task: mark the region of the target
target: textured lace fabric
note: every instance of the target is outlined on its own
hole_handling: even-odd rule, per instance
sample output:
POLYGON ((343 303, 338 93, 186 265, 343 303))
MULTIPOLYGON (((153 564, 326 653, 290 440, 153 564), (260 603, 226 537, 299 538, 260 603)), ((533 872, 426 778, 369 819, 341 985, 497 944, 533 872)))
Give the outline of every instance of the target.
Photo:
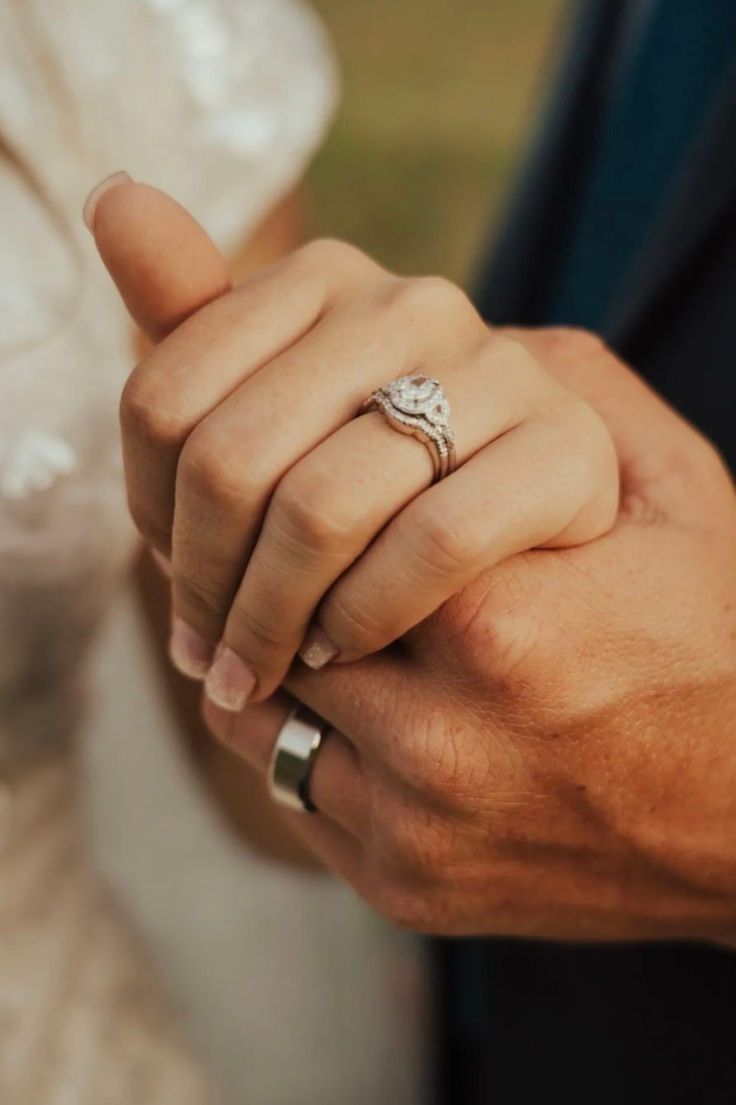
POLYGON ((164 998, 149 959, 127 917, 88 863, 77 811, 74 774, 68 759, 55 757, 0 784, 0 1099, 4 1105, 214 1105, 215 1098, 201 1069, 186 1045, 173 1011, 164 998))
POLYGON ((0 156, 0 721, 0 766, 73 729, 79 707, 84 655, 132 546, 124 504, 116 426, 117 399, 130 363, 128 328, 79 218, 80 204, 94 182, 122 166, 134 177, 166 188, 193 211, 225 250, 237 244, 298 177, 322 135, 335 98, 335 72, 322 32, 310 11, 295 0, 126 0, 110 5, 91 0, 0 0, 0 136, 9 156, 0 156))
POLYGON ((84 197, 99 179, 119 168, 169 191, 192 209, 223 248, 235 247, 298 178, 323 133, 334 101, 335 73, 319 24, 296 0, 0 0, 0 1102, 4 1105, 206 1105, 212 1093, 167 1007, 157 977, 124 915, 93 870, 79 822, 72 741, 84 700, 86 657, 132 553, 134 538, 125 507, 116 406, 131 360, 131 330, 79 217, 84 197))

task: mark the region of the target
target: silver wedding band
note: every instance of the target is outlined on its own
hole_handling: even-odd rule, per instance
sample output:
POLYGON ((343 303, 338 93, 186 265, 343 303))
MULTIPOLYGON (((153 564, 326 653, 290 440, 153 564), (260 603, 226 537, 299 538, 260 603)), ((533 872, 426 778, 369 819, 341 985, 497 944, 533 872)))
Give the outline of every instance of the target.
POLYGON ((438 380, 422 375, 399 377, 375 391, 362 405, 361 414, 378 409, 391 427, 402 433, 412 435, 426 445, 431 456, 434 470, 433 482, 438 482, 453 472, 456 467, 455 436, 450 424, 450 407, 438 380))
POLYGON ((268 773, 268 785, 271 796, 278 804, 298 812, 316 813, 317 809, 310 797, 309 784, 316 759, 323 744, 329 727, 326 720, 299 703, 288 716, 277 737, 268 773))

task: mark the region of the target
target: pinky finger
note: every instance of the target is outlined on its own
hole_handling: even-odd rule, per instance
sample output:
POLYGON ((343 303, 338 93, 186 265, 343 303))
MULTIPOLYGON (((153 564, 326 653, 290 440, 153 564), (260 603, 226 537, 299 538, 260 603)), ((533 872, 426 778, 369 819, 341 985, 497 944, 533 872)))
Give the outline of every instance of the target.
POLYGON ((580 460, 580 447, 565 449, 557 425, 527 422, 486 447, 446 480, 430 488, 404 509, 326 596, 300 654, 311 667, 320 667, 322 657, 346 663, 378 651, 412 629, 487 569, 516 554, 543 546, 569 546, 591 540, 607 531, 615 518, 618 486, 614 464, 604 460, 600 469, 580 460))

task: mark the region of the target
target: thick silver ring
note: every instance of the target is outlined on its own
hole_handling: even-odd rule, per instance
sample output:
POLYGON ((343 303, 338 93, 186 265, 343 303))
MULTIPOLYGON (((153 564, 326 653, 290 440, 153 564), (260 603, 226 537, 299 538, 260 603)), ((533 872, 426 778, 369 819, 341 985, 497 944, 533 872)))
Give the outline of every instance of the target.
POLYGON ((288 716, 277 737, 268 772, 268 785, 271 796, 279 804, 296 811, 313 813, 318 812, 309 795, 309 782, 316 758, 323 743, 328 729, 328 723, 305 706, 298 704, 288 716))
POLYGON ((434 483, 453 473, 456 467, 455 436, 450 424, 450 407, 438 380, 424 375, 399 377, 375 391, 362 405, 361 414, 378 409, 392 428, 415 437, 426 445, 431 455, 434 469, 434 483))

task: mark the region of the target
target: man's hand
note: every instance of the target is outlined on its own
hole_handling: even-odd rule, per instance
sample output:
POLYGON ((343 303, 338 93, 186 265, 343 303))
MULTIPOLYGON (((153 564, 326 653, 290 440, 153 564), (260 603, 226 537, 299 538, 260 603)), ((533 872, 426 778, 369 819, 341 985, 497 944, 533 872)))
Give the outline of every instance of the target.
MULTIPOLYGON (((296 664, 287 681, 288 690, 336 727, 318 757, 310 787, 319 815, 288 815, 295 830, 378 911, 410 928, 441 934, 513 934, 567 939, 694 938, 736 940, 736 500, 730 478, 714 450, 590 335, 565 331, 516 331, 513 336, 525 343, 544 366, 597 407, 617 443, 623 490, 619 519, 612 533, 583 548, 529 552, 487 572, 390 650, 354 664, 312 672, 296 664)), ((264 771, 287 705, 274 701, 233 716, 207 705, 207 721, 220 738, 264 771)))

